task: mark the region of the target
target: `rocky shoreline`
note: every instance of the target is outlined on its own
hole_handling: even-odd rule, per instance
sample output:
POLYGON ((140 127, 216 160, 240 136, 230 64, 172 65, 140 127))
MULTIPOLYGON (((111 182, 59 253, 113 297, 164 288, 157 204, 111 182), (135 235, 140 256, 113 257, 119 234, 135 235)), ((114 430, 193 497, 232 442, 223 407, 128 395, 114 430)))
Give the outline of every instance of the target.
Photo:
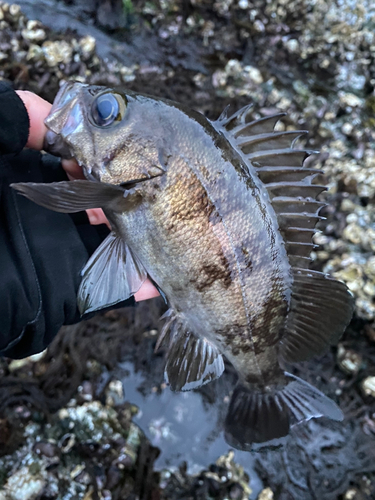
MULTIPOLYGON (((300 139, 301 145, 320 152, 310 157, 311 166, 325 172, 318 180, 330 188, 322 195, 329 205, 322 210, 321 233, 316 235, 313 267, 330 273, 346 282, 356 298, 355 316, 339 346, 323 358, 299 366, 295 371, 336 399, 347 416, 343 425, 307 425, 306 435, 298 433, 285 451, 267 451, 256 456, 255 468, 265 487, 259 495, 260 500, 289 498, 362 500, 375 496, 373 448, 375 444, 375 72, 375 9, 370 0, 323 1, 245 0, 132 2, 118 15, 126 20, 113 27, 94 15, 95 7, 88 13, 78 0, 72 3, 75 20, 105 31, 103 38, 115 41, 105 60, 98 55, 96 38, 89 34, 78 36, 74 30, 54 31, 38 20, 27 19, 18 5, 0 3, 0 78, 10 81, 15 88, 28 89, 52 101, 61 81, 69 79, 110 86, 125 86, 133 90, 175 99, 215 119, 228 103, 233 110, 253 101, 255 118, 284 111, 289 114, 277 124, 279 129, 309 129, 309 135, 300 139)), ((133 420, 137 411, 121 392, 121 384, 110 376, 103 387, 103 370, 112 374, 118 360, 130 353, 130 347, 123 347, 123 328, 134 340, 132 355, 136 360, 143 340, 151 347, 162 305, 158 302, 129 311, 114 312, 63 330, 44 356, 20 362, 0 360, 0 499, 164 499, 247 499, 251 493, 246 472, 228 454, 197 475, 190 475, 183 464, 174 464, 170 471, 157 472, 152 468, 159 451, 149 443, 133 420), (92 339, 104 349, 89 350, 92 339)), ((149 368, 150 385, 154 377, 154 368, 149 368)), ((69 4, 61 4, 65 11, 69 12, 69 4)), ((156 362, 150 353, 150 367, 156 362)))

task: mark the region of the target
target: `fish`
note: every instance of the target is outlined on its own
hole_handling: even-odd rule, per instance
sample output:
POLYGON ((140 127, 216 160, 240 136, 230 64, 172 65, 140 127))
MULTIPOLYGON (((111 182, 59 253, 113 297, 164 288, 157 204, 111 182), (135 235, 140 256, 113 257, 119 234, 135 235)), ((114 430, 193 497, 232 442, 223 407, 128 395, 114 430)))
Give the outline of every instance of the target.
POLYGON ((313 182, 318 171, 305 164, 310 151, 296 147, 296 143, 306 130, 276 130, 275 126, 284 113, 253 120, 251 104, 232 114, 225 110, 215 122, 179 103, 130 91, 67 81, 61 88, 45 121, 48 131, 45 138, 45 150, 63 157, 74 157, 83 170, 86 179, 45 184, 21 183, 11 185, 19 193, 46 208, 66 214, 101 207, 113 229, 84 266, 77 301, 82 316, 112 306, 134 295, 148 276, 166 300, 168 308, 156 347, 166 346, 165 378, 173 391, 193 390, 220 377, 225 369, 224 357, 234 368, 239 378, 231 396, 224 424, 225 439, 231 447, 251 451, 256 444, 270 442, 288 435, 294 425, 323 416, 338 421, 343 420, 343 413, 336 403, 310 384, 287 371, 288 366, 324 353, 339 340, 352 316, 354 304, 353 296, 345 284, 323 273, 310 269, 312 238, 323 202, 316 199, 326 188, 313 182))

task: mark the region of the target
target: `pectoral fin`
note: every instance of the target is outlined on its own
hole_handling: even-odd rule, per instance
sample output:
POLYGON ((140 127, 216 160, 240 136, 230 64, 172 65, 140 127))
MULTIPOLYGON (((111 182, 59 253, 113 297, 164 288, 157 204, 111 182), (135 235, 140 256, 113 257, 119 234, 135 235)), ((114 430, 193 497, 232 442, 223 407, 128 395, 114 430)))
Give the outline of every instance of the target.
POLYGON ((125 203, 127 193, 123 187, 84 180, 75 180, 73 181, 64 181, 52 183, 19 183, 11 184, 11 187, 30 200, 44 207, 57 212, 68 213, 77 212, 93 208, 108 207, 115 207, 117 203, 125 203))
POLYGON ((147 273, 140 261, 134 256, 129 248, 124 241, 112 231, 99 247, 95 251, 82 271, 82 279, 78 293, 78 307, 82 315, 114 305, 129 298, 137 292, 147 277, 147 273))

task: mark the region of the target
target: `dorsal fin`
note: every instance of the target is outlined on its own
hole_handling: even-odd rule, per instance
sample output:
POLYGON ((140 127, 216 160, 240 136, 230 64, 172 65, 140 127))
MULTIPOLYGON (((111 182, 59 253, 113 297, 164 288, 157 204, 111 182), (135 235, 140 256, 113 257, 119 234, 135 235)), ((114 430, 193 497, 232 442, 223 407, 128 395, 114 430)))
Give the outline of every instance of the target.
POLYGON ((235 149, 239 152, 246 162, 251 164, 260 180, 267 190, 273 207, 277 216, 280 231, 283 237, 291 266, 295 266, 308 269, 310 252, 313 247, 312 239, 316 222, 320 219, 319 214, 320 209, 324 204, 316 200, 317 196, 327 188, 311 183, 319 171, 303 167, 304 162, 311 152, 303 149, 296 149, 295 144, 300 136, 306 134, 306 130, 280 131, 275 131, 275 126, 279 119, 283 117, 285 113, 265 117, 258 120, 252 120, 252 106, 246 106, 229 117, 224 113, 214 124, 215 128, 224 134, 235 149))
POLYGON ((318 272, 308 270, 311 251, 314 247, 312 238, 322 205, 316 198, 326 187, 313 184, 313 179, 319 172, 303 166, 305 158, 312 152, 294 148, 296 140, 306 131, 275 131, 274 127, 280 115, 271 116, 255 121, 251 121, 250 107, 246 107, 230 117, 215 122, 214 126, 222 133, 241 156, 251 172, 254 172, 267 190, 269 198, 277 217, 280 232, 283 237, 291 269, 292 281, 291 298, 281 338, 280 355, 283 361, 292 362, 305 360, 316 354, 322 354, 330 344, 337 342, 351 318, 354 305, 353 297, 345 284, 318 272))
POLYGON ((228 105, 224 110, 217 121, 219 123, 229 131, 234 128, 241 124, 243 125, 249 122, 249 118, 253 105, 249 104, 228 117, 228 105))

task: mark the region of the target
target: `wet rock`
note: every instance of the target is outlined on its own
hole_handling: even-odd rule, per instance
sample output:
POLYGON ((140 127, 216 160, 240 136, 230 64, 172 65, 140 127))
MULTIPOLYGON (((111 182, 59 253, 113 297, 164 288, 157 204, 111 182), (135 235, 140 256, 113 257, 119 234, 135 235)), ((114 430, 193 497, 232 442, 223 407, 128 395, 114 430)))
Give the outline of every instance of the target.
POLYGON ((46 351, 42 351, 42 352, 25 358, 14 360, 13 360, 9 363, 8 368, 11 372, 16 371, 23 368, 28 365, 34 363, 36 363, 42 359, 45 354, 46 351))
POLYGON ((41 494, 46 483, 46 473, 43 469, 43 464, 37 460, 27 465, 22 467, 12 474, 8 478, 3 487, 3 492, 0 492, 3 498, 0 496, 0 500, 32 500, 41 494))
POLYGON ((133 467, 136 463, 138 451, 140 446, 142 437, 142 433, 139 427, 133 423, 130 423, 128 434, 125 445, 121 447, 119 455, 115 462, 114 462, 120 469, 133 467))
POLYGON ((52 442, 41 442, 43 441, 36 443, 33 449, 34 452, 39 455, 42 455, 49 458, 58 457, 59 455, 59 448, 56 443, 52 442))
POLYGON ((81 51, 82 56, 84 59, 88 59, 92 56, 94 55, 96 47, 96 40, 92 36, 88 35, 87 36, 82 38, 79 40, 79 44, 81 51))
POLYGON ((274 500, 274 495, 270 487, 266 488, 259 494, 258 499, 259 500, 274 500))
POLYGON ((122 403, 124 399, 124 394, 123 385, 121 381, 119 380, 111 380, 107 387, 105 396, 106 398, 106 405, 109 406, 114 406, 118 405, 122 403))
POLYGON ((237 484, 233 484, 230 488, 229 495, 229 499, 232 500, 240 500, 243 498, 244 492, 243 488, 241 485, 237 484))
POLYGON ((349 488, 345 493, 343 498, 345 499, 343 500, 364 500, 364 496, 362 494, 358 489, 354 488, 349 488))
POLYGON ((361 368, 363 363, 362 358, 358 353, 351 349, 347 349, 341 344, 339 344, 337 352, 337 361, 340 368, 346 373, 352 375, 356 375, 361 368))
POLYGON ((50 67, 54 67, 61 63, 68 64, 72 59, 73 49, 71 45, 63 40, 54 42, 52 41, 47 41, 42 45, 43 50, 47 63, 50 67))
POLYGON ((368 324, 366 325, 365 326, 365 330, 364 328, 365 333, 371 342, 375 342, 375 329, 373 324, 368 324))
POLYGON ((40 42, 46 39, 46 33, 42 26, 40 22, 33 20, 31 20, 27 22, 26 29, 22 30, 22 34, 23 38, 28 40, 32 42, 40 42))
POLYGON ((347 106, 351 108, 358 107, 362 107, 364 103, 363 100, 356 96, 355 94, 349 93, 340 92, 339 94, 339 98, 340 102, 343 106, 347 106))
POLYGON ((370 396, 375 398, 375 377, 373 376, 369 376, 364 379, 361 383, 361 387, 363 392, 366 396, 370 396))

